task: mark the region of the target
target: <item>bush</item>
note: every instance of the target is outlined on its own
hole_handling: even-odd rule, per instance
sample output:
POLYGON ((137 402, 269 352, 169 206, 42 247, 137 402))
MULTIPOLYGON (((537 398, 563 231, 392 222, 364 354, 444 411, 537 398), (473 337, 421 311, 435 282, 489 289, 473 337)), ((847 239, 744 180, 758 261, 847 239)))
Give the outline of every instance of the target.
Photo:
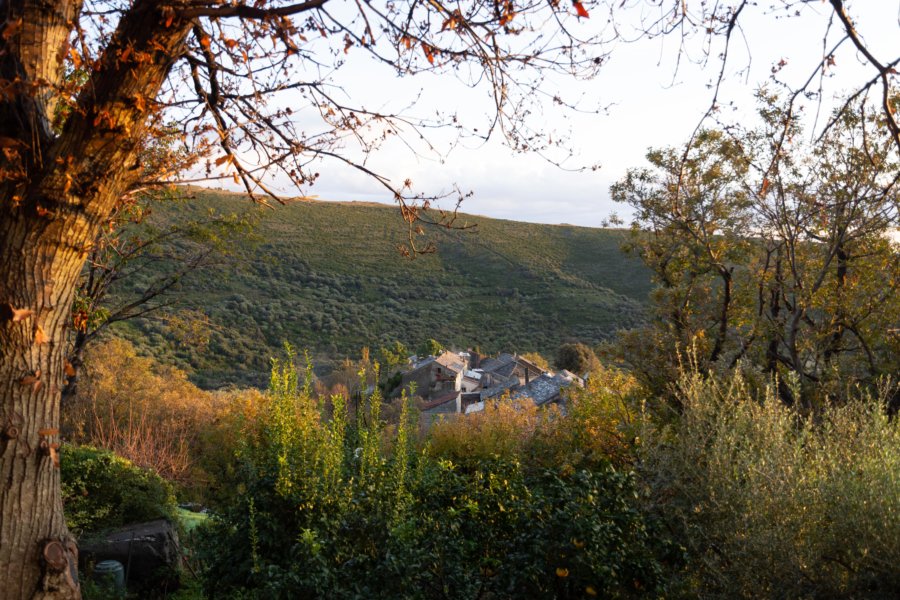
POLYGON ((587 468, 610 461, 619 467, 633 463, 633 441, 638 434, 641 406, 645 398, 643 389, 632 376, 611 368, 598 368, 591 376, 584 388, 570 387, 565 390, 564 411, 555 405, 538 408, 530 399, 502 400, 486 403, 484 410, 458 418, 437 422, 431 427, 428 451, 432 456, 463 463, 498 458, 521 460, 528 468, 551 468, 558 467, 587 468))
MULTIPOLYGON (((594 369, 583 388, 571 387, 566 390, 567 420, 558 422, 549 448, 539 451, 556 464, 568 463, 588 465, 609 460, 618 466, 631 465, 634 461, 634 442, 639 432, 642 408, 646 400, 646 392, 633 376, 618 369, 598 366, 594 369)), ((539 437, 538 443, 546 445, 539 437)))
POLYGON ((485 410, 458 418, 438 421, 431 427, 428 451, 434 457, 465 463, 496 459, 523 459, 537 431, 552 428, 551 420, 559 414, 555 407, 548 411, 538 409, 530 399, 485 402, 485 410))
POLYGON ((244 428, 257 419, 266 402, 264 393, 253 388, 215 392, 218 409, 215 421, 204 428, 199 434, 199 441, 196 462, 197 470, 204 476, 200 482, 203 486, 202 494, 198 494, 203 503, 215 510, 228 503, 235 493, 235 488, 240 484, 235 457, 241 445, 244 428))
POLYGON ((174 519, 176 504, 173 488, 168 482, 151 470, 135 466, 131 462, 108 451, 85 446, 75 446, 64 444, 61 451, 61 474, 64 511, 68 528, 77 535, 115 528, 125 525, 160 518, 174 519))
POLYGON ((887 417, 879 403, 867 398, 848 398, 844 404, 829 406, 813 417, 803 417, 777 400, 772 391, 755 398, 739 373, 725 380, 683 374, 676 393, 684 412, 667 426, 657 430, 648 427, 642 435, 645 442, 641 452, 644 475, 658 511, 679 534, 692 555, 689 584, 700 597, 717 598, 751 597, 900 598, 900 572, 897 568, 900 539, 900 423, 887 417))
POLYGON ((557 352, 555 363, 558 368, 567 370, 578 375, 582 375, 590 371, 599 366, 599 362, 595 354, 591 348, 582 343, 567 343, 560 346, 557 352))
POLYGON ((425 463, 423 476, 414 491, 415 500, 405 518, 391 533, 388 561, 398 576, 395 597, 414 598, 580 598, 596 597, 611 598, 661 596, 665 592, 661 558, 678 558, 678 553, 655 528, 650 527, 636 505, 632 478, 606 463, 591 470, 539 470, 529 473, 518 462, 509 460, 481 461, 468 470, 446 460, 425 463))

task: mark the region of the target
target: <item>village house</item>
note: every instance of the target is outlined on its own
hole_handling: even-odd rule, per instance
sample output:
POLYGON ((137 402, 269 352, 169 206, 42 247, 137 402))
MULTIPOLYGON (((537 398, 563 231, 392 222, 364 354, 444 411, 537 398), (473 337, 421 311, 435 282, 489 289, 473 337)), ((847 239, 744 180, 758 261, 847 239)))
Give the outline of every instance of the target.
POLYGON ((467 367, 466 361, 457 354, 450 352, 443 352, 438 357, 431 356, 414 363, 411 368, 401 375, 401 388, 411 396, 418 396, 428 401, 432 401, 451 392, 458 392, 462 391, 463 374, 467 367))
POLYGON ((516 354, 501 353, 497 358, 488 358, 481 360, 478 367, 485 374, 486 380, 482 386, 482 390, 514 380, 519 385, 526 385, 530 379, 541 376, 545 371, 533 363, 516 354))

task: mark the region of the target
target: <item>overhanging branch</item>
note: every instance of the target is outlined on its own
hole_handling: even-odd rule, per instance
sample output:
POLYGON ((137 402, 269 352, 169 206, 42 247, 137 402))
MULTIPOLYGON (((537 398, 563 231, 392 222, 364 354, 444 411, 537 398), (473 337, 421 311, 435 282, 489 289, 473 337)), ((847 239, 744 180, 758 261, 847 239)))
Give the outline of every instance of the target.
POLYGON ((191 19, 200 17, 219 18, 262 19, 295 15, 321 7, 329 0, 307 0, 309 1, 276 8, 262 8, 240 4, 215 7, 209 6, 204 6, 176 9, 176 14, 186 19, 191 19))

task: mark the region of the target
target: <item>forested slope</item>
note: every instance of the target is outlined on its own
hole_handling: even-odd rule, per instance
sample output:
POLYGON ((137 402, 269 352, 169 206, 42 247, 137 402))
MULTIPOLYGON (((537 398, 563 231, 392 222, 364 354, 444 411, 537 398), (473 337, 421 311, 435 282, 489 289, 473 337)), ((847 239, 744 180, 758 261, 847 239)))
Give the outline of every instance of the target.
MULTIPOLYGON (((309 350, 317 365, 398 340, 411 346, 432 337, 447 345, 479 346, 482 351, 540 351, 551 355, 560 343, 571 338, 593 344, 642 319, 642 305, 650 288, 649 272, 636 260, 619 251, 627 232, 569 226, 540 225, 463 215, 459 222, 477 223, 473 230, 433 230, 428 233, 438 252, 409 259, 396 250, 406 234, 405 224, 392 207, 359 203, 295 202, 273 210, 256 207, 238 194, 190 189, 191 201, 157 206, 151 219, 158 228, 179 221, 202 218, 210 209, 222 214, 252 210, 257 223, 253 233, 232 244, 233 256, 223 264, 190 275, 177 292, 178 303, 167 312, 119 326, 116 331, 150 352, 189 369, 198 384, 212 388, 229 383, 264 384, 269 360, 285 341, 309 350)), ((154 278, 153 268, 124 281, 120 292, 140 290, 154 278)))

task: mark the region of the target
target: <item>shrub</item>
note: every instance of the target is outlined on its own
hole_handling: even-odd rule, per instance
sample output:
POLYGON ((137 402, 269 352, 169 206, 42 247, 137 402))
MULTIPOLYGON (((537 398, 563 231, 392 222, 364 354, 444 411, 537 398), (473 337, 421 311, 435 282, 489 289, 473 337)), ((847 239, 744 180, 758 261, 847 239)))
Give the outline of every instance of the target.
POLYGON ((393 530, 387 559, 399 577, 395 597, 412 598, 585 598, 592 597, 615 598, 664 595, 662 558, 676 558, 678 554, 659 532, 647 524, 635 503, 632 478, 606 463, 591 470, 539 470, 528 473, 519 462, 507 460, 481 461, 467 469, 445 460, 425 463, 423 475, 414 492, 415 501, 405 519, 393 530))
POLYGON ((692 556, 690 584, 701 597, 720 598, 746 597, 893 598, 900 596, 900 572, 896 567, 900 549, 900 424, 885 415, 880 404, 868 398, 848 398, 844 404, 829 406, 813 417, 804 417, 780 403, 771 391, 754 398, 739 373, 726 380, 684 374, 676 390, 683 409, 681 416, 659 430, 645 429, 641 456, 645 476, 657 509, 680 535, 692 556))
POLYGON ((197 469, 202 475, 203 492, 200 496, 202 502, 214 509, 228 502, 234 495, 239 482, 235 457, 242 443, 243 429, 258 418, 266 401, 265 394, 253 388, 216 392, 217 413, 214 422, 206 426, 199 433, 198 450, 196 458, 197 469))
POLYGON ((504 400, 486 402, 484 410, 458 418, 438 421, 431 426, 428 451, 432 456, 458 462, 466 462, 496 459, 521 459, 526 452, 528 445, 538 430, 549 426, 549 421, 559 413, 554 407, 551 411, 539 410, 530 399, 514 400, 504 400))
POLYGON ((590 371, 599 366, 599 362, 595 354, 591 348, 582 343, 567 343, 560 346, 557 352, 555 361, 556 365, 559 369, 565 369, 576 374, 581 375, 590 371))
POLYGON ((433 339, 428 339, 420 344, 417 350, 420 357, 429 356, 437 356, 444 350, 444 346, 439 342, 433 339))
POLYGON ((129 524, 160 518, 174 519, 176 504, 173 488, 168 482, 151 470, 138 467, 127 460, 109 451, 85 446, 75 446, 64 444, 61 451, 61 474, 64 511, 68 527, 77 535, 114 528, 129 524))
POLYGON ((208 530, 201 554, 207 564, 207 591, 213 598, 243 590, 255 590, 266 597, 322 597, 334 583, 333 573, 339 569, 351 583, 366 581, 374 568, 372 560, 384 546, 388 524, 405 503, 408 453, 408 410, 401 418, 393 450, 396 460, 391 460, 384 449, 380 393, 366 400, 364 410, 358 410, 352 423, 344 397, 331 398, 331 420, 324 419, 324 405, 311 398, 309 377, 302 386, 289 352, 287 360, 274 362, 269 390, 264 400, 253 407, 255 412, 244 414, 235 470, 236 493, 222 509, 222 518, 208 530))
POLYGON ((644 390, 632 376, 611 368, 597 368, 584 388, 571 387, 566 390, 565 410, 555 405, 538 408, 530 399, 504 400, 486 403, 485 410, 458 418, 438 422, 431 427, 428 452, 433 456, 463 463, 498 458, 521 460, 528 468, 549 468, 567 465, 573 468, 589 468, 593 465, 610 461, 619 466, 632 463, 633 441, 638 434, 644 390))
POLYGON ((534 455, 542 456, 546 465, 570 463, 585 466, 610 461, 619 466, 629 465, 633 463, 634 442, 639 432, 642 410, 646 397, 645 389, 628 373, 610 367, 597 367, 591 374, 583 388, 571 387, 566 390, 566 420, 551 422, 555 425, 548 436, 541 430, 535 441, 534 455))

